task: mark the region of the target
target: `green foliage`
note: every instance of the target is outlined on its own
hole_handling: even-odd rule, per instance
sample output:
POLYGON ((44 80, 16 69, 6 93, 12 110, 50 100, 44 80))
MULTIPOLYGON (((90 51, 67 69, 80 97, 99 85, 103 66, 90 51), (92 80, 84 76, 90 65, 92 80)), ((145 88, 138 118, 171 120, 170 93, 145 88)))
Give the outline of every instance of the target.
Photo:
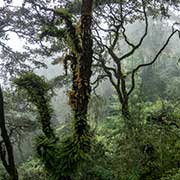
POLYGON ((41 96, 44 96, 48 98, 49 99, 48 93, 49 89, 49 88, 48 84, 44 81, 45 80, 34 73, 32 72, 22 74, 18 79, 17 77, 14 81, 14 83, 21 89, 25 89, 27 91, 30 98, 30 101, 36 105, 37 106, 39 106, 39 102, 41 98, 41 96))
POLYGON ((99 120, 99 125, 97 129, 96 134, 93 139, 91 137, 92 147, 90 153, 85 153, 86 151, 81 149, 81 145, 84 143, 90 143, 88 139, 77 140, 72 129, 65 132, 61 129, 58 133, 59 139, 49 138, 42 136, 37 137, 36 142, 36 146, 38 157, 40 161, 35 158, 19 167, 20 180, 31 179, 56 180, 69 178, 73 180, 92 180, 90 179, 99 180, 120 180, 152 180, 156 179, 167 180, 179 180, 179 170, 178 168, 180 159, 179 150, 180 152, 179 129, 174 123, 178 123, 179 114, 178 111, 172 111, 174 105, 168 101, 163 101, 159 99, 156 103, 137 103, 136 108, 132 109, 132 115, 133 119, 132 128, 132 137, 129 137, 130 130, 125 125, 126 121, 121 116, 119 112, 119 108, 116 97, 114 98, 109 106, 108 110, 109 114, 107 118, 99 120), (161 116, 166 117, 166 121, 162 122, 158 120, 161 116))
POLYGON ((15 79, 14 82, 19 88, 27 91, 30 102, 32 102, 37 108, 39 115, 39 119, 41 123, 44 134, 48 137, 52 136, 54 137, 53 129, 51 127, 50 122, 52 115, 52 111, 53 111, 50 105, 50 97, 48 93, 49 89, 50 89, 48 84, 44 79, 37 75, 32 72, 27 73, 23 74, 20 77, 15 79))
POLYGON ((22 180, 49 180, 50 177, 48 175, 45 170, 43 165, 38 159, 34 158, 32 159, 27 161, 20 166, 18 170, 19 172, 19 177, 20 175, 19 179, 22 180))
MULTIPOLYGON (((177 116, 178 112, 174 113, 173 109, 174 105, 169 102, 162 102, 162 100, 159 100, 155 103, 143 103, 143 102, 135 104, 131 114, 132 119, 130 119, 131 127, 131 131, 126 125, 127 121, 123 119, 118 112, 118 105, 115 101, 110 106, 111 112, 107 118, 100 125, 98 129, 98 135, 97 137, 100 142, 104 144, 105 148, 105 154, 109 157, 108 162, 112 171, 113 176, 114 177, 110 179, 120 179, 125 180, 129 179, 136 180, 148 180, 159 179, 162 177, 167 177, 165 172, 173 171, 178 168, 180 159, 179 152, 180 151, 179 146, 180 141, 179 140, 179 116, 177 116)), ((178 173, 171 173, 168 180, 173 178, 171 177, 178 177, 178 173)), ((105 156, 102 156, 103 159, 105 156)))
POLYGON ((114 179, 113 172, 112 168, 111 170, 111 165, 112 165, 110 160, 111 160, 109 156, 106 154, 105 154, 107 150, 103 143, 95 138, 93 142, 94 145, 90 155, 91 155, 91 160, 87 162, 87 160, 84 165, 81 174, 81 178, 79 179, 84 180, 84 179, 88 180, 92 180, 90 179, 97 180, 109 180, 114 179))
POLYGON ((67 137, 67 135, 61 142, 54 139, 50 139, 42 136, 37 137, 36 146, 38 156, 41 160, 45 166, 46 171, 51 175, 51 179, 54 180, 67 177, 75 178, 80 171, 80 169, 84 161, 87 161, 89 158, 85 152, 80 146, 81 144, 80 145, 81 140, 78 141, 78 142, 73 139, 72 140, 72 136, 67 137))
MULTIPOLYGON (((130 109, 132 113, 129 119, 124 119, 120 114, 119 106, 116 99, 106 108, 107 112, 103 109, 101 102, 96 101, 94 106, 96 111, 89 111, 89 120, 99 123, 94 132, 90 132, 89 126, 86 120, 86 114, 82 112, 83 117, 77 117, 72 120, 72 126, 68 132, 58 133, 58 139, 50 125, 53 110, 51 108, 49 91, 50 87, 44 79, 31 72, 24 74, 19 78, 14 81, 19 87, 27 92, 29 101, 35 105, 39 113, 39 119, 42 125, 44 134, 36 138, 36 147, 38 159, 34 158, 19 167, 20 180, 32 179, 37 180, 57 180, 62 179, 85 180, 149 180, 153 179, 170 180, 180 180, 180 174, 179 166, 180 158, 180 143, 179 122, 180 116, 179 109, 175 106, 175 102, 179 96, 179 69, 171 62, 167 67, 161 66, 152 67, 145 69, 142 74, 142 84, 143 97, 134 90, 134 96, 131 100, 132 105, 130 109), (166 76, 165 74, 168 68, 172 68, 166 76), (139 99, 143 100, 148 102, 139 101, 139 99), (106 118, 104 114, 109 114, 106 118), (162 101, 160 98, 167 99, 162 101)), ((27 1, 23 8, 11 14, 11 8, 2 8, 2 17, 3 23, 9 25, 3 12, 7 12, 8 21, 9 18, 16 33, 18 31, 20 36, 25 37, 33 42, 33 36, 39 29, 41 32, 40 37, 51 36, 48 40, 47 46, 52 43, 51 50, 56 51, 61 54, 63 50, 74 55, 74 64, 77 64, 74 70, 75 82, 74 87, 83 92, 79 69, 84 69, 85 60, 81 65, 79 59, 83 53, 82 48, 82 40, 81 27, 79 23, 74 24, 73 15, 66 8, 58 8, 54 10, 54 16, 43 8, 49 7, 48 1, 38 1, 36 2, 27 1), (21 18, 21 11, 26 13, 21 18), (24 23, 29 18, 30 23, 24 23), (49 24, 42 25, 44 21, 49 24), (38 26, 43 25, 41 30, 38 26), (14 23, 18 21, 18 26, 14 23), (29 9, 32 5, 33 10, 29 9), (27 28, 23 28, 26 24, 27 28), (59 42, 63 39, 63 43, 59 42)), ((104 44, 110 37, 110 45, 114 37, 118 39, 118 36, 113 36, 116 29, 121 31, 119 37, 123 38, 122 34, 123 30, 118 28, 119 20, 122 20, 122 11, 129 16, 124 21, 124 28, 129 28, 128 24, 132 24, 137 20, 143 20, 142 13, 142 5, 140 1, 122 1, 121 3, 123 10, 118 6, 119 0, 108 1, 104 0, 96 0, 94 3, 96 21, 101 25, 101 19, 106 24, 108 29, 102 38, 97 39, 97 45, 101 39, 104 44)), ((161 14, 166 17, 169 17, 168 13, 169 3, 173 4, 177 1, 166 1, 168 5, 167 9, 158 1, 146 1, 146 6, 147 14, 151 16, 155 17, 161 14)), ((22 55, 14 52, 2 42, 2 58, 7 60, 16 58, 13 62, 22 62, 22 66, 25 71, 28 67, 24 65, 24 61, 29 54, 22 55)), ((76 12, 80 12, 81 1, 76 0, 72 2, 59 1, 61 7, 68 7, 76 12)), ((131 59, 132 65, 140 62, 136 60, 143 58, 145 62, 151 52, 148 45, 147 53, 144 58, 145 50, 142 50, 143 56, 136 55, 131 59)), ((14 105, 7 101, 7 111, 10 119, 14 122, 15 118, 11 112, 15 110, 14 105)), ((124 54, 127 47, 124 43, 117 41, 122 48, 118 49, 114 48, 118 56, 124 54), (122 54, 118 51, 122 50, 122 54)), ((81 95, 72 90, 72 100, 75 100, 77 109, 81 108, 81 102, 76 101, 81 95)), ((1 63, 12 75, 14 70, 13 63, 1 63)), ((110 62, 106 52, 100 47, 101 56, 105 52, 105 65, 111 65, 114 69, 114 65, 110 62)), ((59 76, 52 82, 51 86, 55 87, 60 80, 64 80, 64 76, 59 76)), ((0 179, 5 180, 6 178, 3 167, 2 169, 0 165, 0 179)), ((125 36, 132 33, 127 31, 124 35, 126 42, 131 41, 131 38, 125 36)), ((104 28, 96 29, 96 23, 94 23, 93 32, 101 32, 104 28)), ((28 118, 22 117, 16 120, 26 123, 28 118)), ((161 30, 158 35, 151 30, 156 37, 163 39, 161 30)), ((171 52, 161 58, 169 61, 171 52)), ((117 76, 116 67, 112 73, 112 80, 117 76)), ((2 33, 3 40, 9 39, 6 34, 2 33)), ((122 62, 122 69, 126 71, 125 63, 122 62)), ((153 43, 153 49, 157 48, 156 43, 153 43)), ((5 26, 2 31, 9 29, 5 26)), ((73 71, 73 60, 71 60, 72 69, 73 71)), ((128 80, 127 87, 131 86, 128 80)), ((133 38, 131 42, 136 42, 133 38)), ((136 86, 140 83, 136 81, 136 86)), ((139 37, 138 33, 134 36, 139 37)), ((158 38, 158 44, 161 42, 158 38)), ((140 77, 136 78, 140 81, 140 77)))
POLYGON ((66 19, 67 17, 67 19, 71 19, 72 18, 72 14, 68 12, 68 10, 64 8, 58 8, 55 10, 57 14, 58 14, 62 17, 66 19))
POLYGON ((8 180, 8 176, 2 164, 1 163, 0 161, 0 180, 8 180))
POLYGON ((54 138, 48 138, 44 136, 38 136, 36 139, 36 150, 39 157, 44 163, 46 168, 51 171, 52 171, 55 166, 54 165, 54 161, 56 157, 56 155, 54 158, 54 156, 56 153, 56 145, 55 147, 56 139, 54 138))
MULTIPOLYGON (((178 104, 173 104, 172 101, 158 99, 154 102, 144 102, 138 98, 140 95, 136 93, 132 98, 133 107, 131 107, 131 117, 128 123, 120 114, 117 98, 111 99, 111 103, 108 108, 108 118, 100 119, 95 138, 92 145, 92 136, 89 132, 89 127, 84 121, 75 118, 72 122, 72 127, 68 132, 68 136, 65 132, 57 134, 60 138, 41 136, 38 137, 36 141, 36 147, 38 156, 44 166, 40 165, 44 172, 48 173, 51 180, 56 180, 66 178, 70 178, 74 180, 89 179, 111 180, 112 179, 118 180, 120 179, 125 180, 129 179, 136 180, 146 180, 161 179, 163 180, 178 179, 179 175, 178 164, 180 160, 179 151, 180 151, 179 130, 179 119, 180 115, 178 109, 178 104), (92 149, 89 154, 90 147, 92 149)), ((42 96, 38 96, 40 94, 47 98, 47 103, 50 100, 48 92, 49 86, 39 77, 31 75, 18 81, 21 87, 29 91, 32 96, 36 96, 40 103, 42 96), (38 82, 38 85, 34 85, 33 82, 38 82), (27 80, 22 84, 25 79, 27 80), (32 79, 35 77, 34 81, 32 79)), ((30 175, 34 173, 34 177, 42 176, 38 169, 33 171, 35 172, 28 174, 28 171, 24 176, 30 179, 30 175)), ((37 102, 36 98, 30 96, 30 100, 36 105, 41 106, 37 102)), ((95 118, 98 118, 99 114, 94 114, 95 118)), ((93 113, 93 109, 88 113, 93 113)), ((97 108, 97 113, 101 113, 97 108)), ((91 114, 89 117, 93 117, 91 114)))
POLYGON ((176 168, 178 169, 175 168, 173 169, 172 169, 166 172, 165 175, 159 180, 179 180, 180 178, 180 169, 176 168))

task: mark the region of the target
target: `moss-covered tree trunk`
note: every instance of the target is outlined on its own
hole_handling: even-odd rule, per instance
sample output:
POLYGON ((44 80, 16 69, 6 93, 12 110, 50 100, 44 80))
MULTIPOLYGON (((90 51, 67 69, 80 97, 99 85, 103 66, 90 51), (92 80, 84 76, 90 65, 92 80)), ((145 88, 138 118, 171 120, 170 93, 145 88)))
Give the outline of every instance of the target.
POLYGON ((49 86, 42 78, 35 74, 31 72, 23 74, 18 78, 14 80, 14 82, 19 88, 27 90, 28 94, 30 98, 29 100, 36 106, 39 114, 39 121, 40 121, 42 126, 42 130, 44 134, 47 138, 54 138, 55 136, 53 129, 51 126, 52 109, 50 105, 50 99, 48 95, 49 86))
POLYGON ((18 180, 18 173, 16 168, 14 158, 13 149, 7 130, 5 124, 4 107, 4 105, 3 96, 2 91, 0 86, 0 130, 1 132, 2 142, 0 142, 0 157, 5 168, 10 177, 11 180, 18 180))
POLYGON ((92 47, 93 44, 91 36, 92 13, 92 8, 93 0, 83 0, 82 3, 81 16, 81 20, 80 33, 82 45, 80 46, 82 47, 81 52, 76 55, 74 55, 74 59, 72 64, 73 76, 73 85, 70 100, 73 112, 74 112, 74 137, 78 139, 76 139, 80 144, 80 149, 84 151, 89 150, 89 143, 87 142, 89 138, 89 127, 87 121, 87 116, 88 106, 91 90, 90 84, 90 80, 92 72, 91 70, 92 60, 92 56, 93 52, 92 47))

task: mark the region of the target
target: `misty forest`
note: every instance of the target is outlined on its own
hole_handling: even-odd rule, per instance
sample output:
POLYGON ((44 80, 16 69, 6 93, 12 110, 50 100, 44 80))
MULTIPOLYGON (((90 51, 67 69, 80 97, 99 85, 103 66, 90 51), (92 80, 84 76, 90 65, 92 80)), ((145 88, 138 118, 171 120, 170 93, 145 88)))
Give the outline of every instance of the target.
POLYGON ((0 180, 180 180, 180 0, 0 0, 0 180))

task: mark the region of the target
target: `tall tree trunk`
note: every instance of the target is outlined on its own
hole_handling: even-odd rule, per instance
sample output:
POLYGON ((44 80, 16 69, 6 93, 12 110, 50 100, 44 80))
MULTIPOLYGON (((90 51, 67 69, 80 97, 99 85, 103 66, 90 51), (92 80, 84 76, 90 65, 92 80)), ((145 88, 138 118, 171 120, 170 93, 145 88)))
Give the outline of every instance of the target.
POLYGON ((129 118, 130 115, 129 108, 128 98, 123 100, 125 101, 122 103, 122 114, 125 118, 129 118))
MULTIPOLYGON (((69 99, 72 110, 74 114, 73 127, 73 140, 74 144, 73 148, 77 148, 76 152, 77 157, 76 164, 81 165, 82 160, 84 163, 84 158, 86 158, 91 148, 91 139, 89 127, 87 120, 88 105, 91 91, 90 82, 92 71, 91 72, 92 60, 93 51, 92 49, 93 43, 91 35, 92 14, 92 10, 93 0, 83 0, 81 8, 81 16, 80 37, 81 47, 78 51, 71 54, 72 61, 71 67, 73 74, 72 85, 72 89, 69 94, 69 99)), ((65 177, 65 179, 71 179, 70 175, 65 177)))
POLYGON ((9 137, 8 134, 5 124, 4 108, 3 95, 1 88, 0 86, 0 127, 2 140, 3 140, 0 145, 0 156, 3 164, 10 177, 11 180, 18 180, 18 173, 16 168, 14 159, 13 148, 9 137), (6 158, 6 154, 7 152, 7 156, 6 158))
POLYGON ((74 55, 74 58, 72 66, 73 74, 73 86, 72 91, 70 95, 70 100, 71 104, 74 114, 74 134, 77 139, 80 143, 80 147, 84 152, 89 151, 90 145, 86 142, 88 141, 89 137, 89 126, 87 122, 87 117, 88 105, 91 91, 90 82, 90 78, 92 73, 91 69, 92 61, 92 56, 93 52, 92 47, 93 44, 91 36, 92 13, 92 10, 93 0, 83 0, 82 2, 81 17, 81 28, 80 26, 81 33, 80 31, 82 46, 82 52, 78 53, 78 55, 74 55), (83 141, 86 139, 87 141, 83 141))

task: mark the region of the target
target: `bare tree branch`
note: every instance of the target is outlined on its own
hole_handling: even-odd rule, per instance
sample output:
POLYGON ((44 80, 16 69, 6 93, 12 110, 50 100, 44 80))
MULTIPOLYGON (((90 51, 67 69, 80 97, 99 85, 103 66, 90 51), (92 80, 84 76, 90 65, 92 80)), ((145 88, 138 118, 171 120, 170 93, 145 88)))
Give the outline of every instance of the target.
POLYGON ((153 59, 153 60, 148 63, 144 63, 139 65, 134 69, 133 69, 131 77, 132 83, 131 89, 129 90, 128 95, 129 96, 132 92, 135 87, 135 75, 138 70, 143 67, 153 65, 151 64, 155 63, 158 58, 161 54, 168 44, 171 38, 173 37, 175 33, 179 33, 179 30, 175 30, 175 31, 171 33, 164 44, 161 48, 157 53, 153 59))
POLYGON ((121 22, 122 20, 121 26, 122 30, 122 34, 126 43, 133 48, 135 48, 135 45, 129 41, 127 36, 125 32, 126 32, 126 30, 124 26, 124 22, 123 11, 122 3, 120 4, 121 16, 121 22))
POLYGON ((142 0, 143 14, 144 14, 145 22, 145 29, 144 33, 140 39, 137 45, 133 45, 133 44, 129 42, 125 34, 125 30, 124 33, 124 35, 126 43, 128 43, 132 48, 130 51, 119 58, 119 61, 121 61, 132 55, 135 51, 136 50, 140 47, 143 41, 147 35, 148 31, 148 20, 146 12, 145 4, 144 0, 142 0))

